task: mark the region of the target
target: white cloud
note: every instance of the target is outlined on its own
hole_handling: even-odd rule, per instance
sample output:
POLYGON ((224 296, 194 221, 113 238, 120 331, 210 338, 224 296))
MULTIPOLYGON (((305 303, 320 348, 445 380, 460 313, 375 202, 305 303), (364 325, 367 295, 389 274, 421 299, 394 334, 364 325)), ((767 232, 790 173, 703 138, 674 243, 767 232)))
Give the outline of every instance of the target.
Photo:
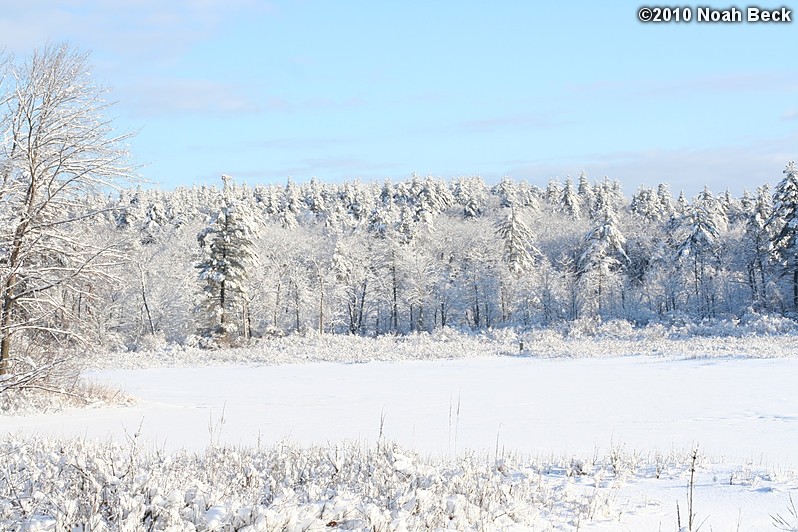
POLYGON ((545 129, 557 126, 563 123, 553 118, 547 113, 519 113, 514 115, 509 115, 484 119, 466 121, 456 125, 453 129, 460 131, 465 131, 475 133, 490 133, 510 129, 514 130, 523 129, 545 129))
POLYGON ((159 116, 183 113, 255 113, 261 110, 257 102, 246 95, 244 89, 233 84, 204 80, 179 79, 159 80, 138 81, 135 85, 119 88, 118 92, 122 98, 121 106, 134 109, 137 115, 148 116, 159 116))
POLYGON ((99 55, 102 51, 104 65, 110 67, 128 68, 132 60, 146 60, 161 63, 173 60, 193 44, 213 36, 231 17, 243 11, 252 12, 250 16, 272 14, 273 10, 268 3, 254 0, 174 0, 167 2, 156 0, 118 0, 111 2, 100 0, 70 0, 56 3, 45 0, 29 0, 25 2, 7 3, 0 12, 0 33, 11 51, 24 55, 48 42, 68 41, 84 49, 93 50, 99 55))
POLYGON ((656 97, 689 95, 697 93, 710 93, 747 91, 752 92, 793 91, 798 90, 798 75, 792 72, 751 72, 720 76, 709 76, 695 77, 673 80, 668 79, 654 80, 632 80, 622 82, 618 81, 604 80, 583 84, 574 84, 569 87, 571 91, 580 94, 588 93, 593 94, 600 93, 615 94, 621 97, 656 97))
POLYGON ((740 194, 744 188, 750 191, 767 182, 774 184, 782 178, 782 171, 788 161, 798 158, 795 148, 798 143, 798 134, 788 137, 744 145, 731 145, 713 148, 666 150, 649 150, 573 156, 566 161, 562 159, 537 162, 512 164, 505 173, 516 178, 523 178, 540 185, 555 177, 563 178, 569 174, 573 176, 585 169, 591 179, 599 179, 605 175, 621 182, 627 195, 632 193, 642 184, 655 187, 658 183, 669 183, 674 194, 683 189, 688 196, 696 195, 705 185, 718 192, 728 189, 735 194, 740 194))

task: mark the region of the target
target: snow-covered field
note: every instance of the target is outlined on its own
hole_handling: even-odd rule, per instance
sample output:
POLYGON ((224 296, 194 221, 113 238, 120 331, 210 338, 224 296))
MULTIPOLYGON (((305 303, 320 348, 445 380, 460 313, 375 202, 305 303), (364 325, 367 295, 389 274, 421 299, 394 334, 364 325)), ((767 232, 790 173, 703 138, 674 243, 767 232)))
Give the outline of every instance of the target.
MULTIPOLYGON (((759 339, 761 352, 718 353, 725 340, 716 342, 713 354, 696 355, 703 338, 671 357, 657 350, 653 355, 542 357, 527 345, 525 356, 518 356, 517 338, 484 343, 478 357, 399 360, 366 339, 353 339, 345 362, 284 363, 274 352, 270 364, 240 364, 235 353, 220 352, 193 366, 187 364, 192 351, 183 351, 177 367, 92 370, 88 376, 139 398, 131 407, 102 407, 58 413, 0 418, 0 432, 8 434, 0 452, 5 456, 4 476, 18 478, 18 486, 38 486, 20 481, 19 463, 47 478, 27 504, 47 517, 48 484, 69 473, 63 466, 82 459, 80 472, 127 495, 130 511, 158 513, 207 529, 213 524, 305 527, 324 529, 331 522, 341 528, 414 529, 430 527, 504 529, 514 524, 524 529, 676 530, 678 504, 686 526, 691 449, 699 448, 693 509, 703 530, 774 530, 772 515, 789 518, 789 494, 798 491, 798 404, 795 386, 798 364, 790 340, 759 339), (143 480, 118 479, 133 438, 141 449, 136 467, 143 480), (257 475, 257 488, 224 489, 225 475, 246 475, 257 475), (334 473, 329 456, 351 457, 347 473, 334 473), (163 471, 161 459, 184 465, 163 471), (114 473, 110 456, 121 456, 114 473), (191 482, 202 475, 201 488, 191 482), (273 462, 286 462, 279 472, 273 462), (360 475, 366 469, 378 476, 360 475)), ((6 492, 0 510, 7 519, 20 519, 20 505, 6 492)), ((325 353, 341 347, 337 338, 306 352, 325 353)), ((128 366, 144 365, 156 355, 147 354, 128 366)), ((293 362, 316 359, 293 354, 293 362)), ((402 354, 402 340, 391 344, 402 354)))

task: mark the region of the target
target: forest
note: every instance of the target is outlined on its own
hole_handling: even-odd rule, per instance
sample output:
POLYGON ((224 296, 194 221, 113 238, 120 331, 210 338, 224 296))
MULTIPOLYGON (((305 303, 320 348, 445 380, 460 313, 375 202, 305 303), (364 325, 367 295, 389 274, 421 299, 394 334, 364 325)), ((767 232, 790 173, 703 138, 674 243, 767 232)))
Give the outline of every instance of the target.
MULTIPOLYGON (((42 317, 37 331, 77 331, 79 336, 109 347, 137 348, 154 340, 207 345, 236 343, 249 338, 309 331, 362 335, 401 334, 446 326, 474 330, 502 327, 541 327, 568 320, 627 320, 637 325, 738 318, 748 313, 792 314, 796 306, 796 210, 798 206, 798 170, 791 162, 774 193, 765 185, 739 198, 706 190, 687 201, 683 193, 674 198, 666 183, 654 189, 641 187, 627 200, 619 183, 606 178, 591 183, 584 172, 576 179, 552 180, 543 188, 506 178, 492 187, 476 176, 450 180, 414 175, 403 181, 326 183, 316 180, 301 184, 240 186, 226 175, 221 186, 198 186, 167 191, 146 188, 85 196, 82 210, 73 214, 72 240, 92 239, 109 243, 101 275, 59 288, 51 313, 42 317)), ((57 260, 61 250, 49 250, 57 260)))

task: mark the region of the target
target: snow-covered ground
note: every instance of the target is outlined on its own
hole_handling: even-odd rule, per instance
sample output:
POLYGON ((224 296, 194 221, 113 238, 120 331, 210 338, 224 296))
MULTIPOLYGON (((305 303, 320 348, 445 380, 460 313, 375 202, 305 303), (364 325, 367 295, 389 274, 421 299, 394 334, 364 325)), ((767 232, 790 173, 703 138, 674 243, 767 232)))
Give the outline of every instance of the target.
POLYGON ((22 438, 33 436, 111 438, 124 443, 133 433, 168 453, 184 448, 203 453, 209 444, 268 448, 287 438, 303 446, 355 440, 360 445, 376 445, 378 441, 391 441, 422 456, 420 460, 454 460, 471 452, 488 468, 506 452, 534 457, 548 482, 562 491, 562 516, 551 508, 543 521, 567 529, 581 519, 581 529, 642 530, 675 530, 677 500, 685 519, 689 451, 697 445, 701 459, 696 485, 695 512, 710 530, 759 530, 772 528, 772 514, 787 515, 788 494, 798 486, 798 404, 795 386, 798 358, 678 358, 639 356, 606 358, 571 358, 499 357, 390 362, 207 366, 93 371, 89 377, 122 389, 141 400, 133 407, 96 408, 57 414, 0 418, 0 431, 22 438), (566 493, 588 496, 597 509, 582 514, 566 504, 566 493), (565 472, 571 464, 581 464, 587 475, 565 472))
POLYGON ((427 453, 452 454, 458 449, 494 450, 496 445, 525 453, 585 454, 618 445, 633 449, 683 449, 698 443, 704 453, 769 465, 798 467, 798 396, 795 392, 798 359, 729 359, 667 360, 637 356, 605 359, 500 358, 355 364, 314 363, 305 365, 188 367, 96 371, 88 377, 119 388, 142 401, 130 408, 98 408, 36 416, 0 418, 0 429, 50 434, 102 437, 138 431, 168 448, 202 448, 210 441, 236 445, 274 442, 287 438, 305 444, 348 439, 376 441, 382 424, 383 434, 398 443, 427 453))

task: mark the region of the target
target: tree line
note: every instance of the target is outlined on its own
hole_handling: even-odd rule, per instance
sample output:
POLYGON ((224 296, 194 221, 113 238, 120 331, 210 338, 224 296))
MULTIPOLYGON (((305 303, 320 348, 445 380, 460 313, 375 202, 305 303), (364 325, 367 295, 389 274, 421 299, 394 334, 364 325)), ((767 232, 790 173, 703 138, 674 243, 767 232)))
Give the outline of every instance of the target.
POLYGON ((380 334, 425 331, 444 326, 478 329, 497 327, 531 327, 578 319, 626 319, 636 324, 740 317, 748 312, 792 314, 798 306, 797 219, 798 169, 790 162, 775 192, 765 185, 736 199, 728 191, 715 196, 708 188, 689 200, 682 194, 674 197, 665 183, 654 189, 642 186, 627 199, 619 183, 605 178, 591 183, 584 172, 577 179, 551 180, 544 188, 506 178, 491 187, 477 176, 447 180, 414 175, 403 181, 326 183, 314 179, 304 184, 240 185, 227 178, 222 187, 204 186, 171 190, 127 190, 106 204, 105 231, 126 235, 130 266, 121 271, 128 289, 106 299, 109 330, 129 340, 156 333, 178 342, 193 335, 226 340, 313 330, 323 333, 380 334))

